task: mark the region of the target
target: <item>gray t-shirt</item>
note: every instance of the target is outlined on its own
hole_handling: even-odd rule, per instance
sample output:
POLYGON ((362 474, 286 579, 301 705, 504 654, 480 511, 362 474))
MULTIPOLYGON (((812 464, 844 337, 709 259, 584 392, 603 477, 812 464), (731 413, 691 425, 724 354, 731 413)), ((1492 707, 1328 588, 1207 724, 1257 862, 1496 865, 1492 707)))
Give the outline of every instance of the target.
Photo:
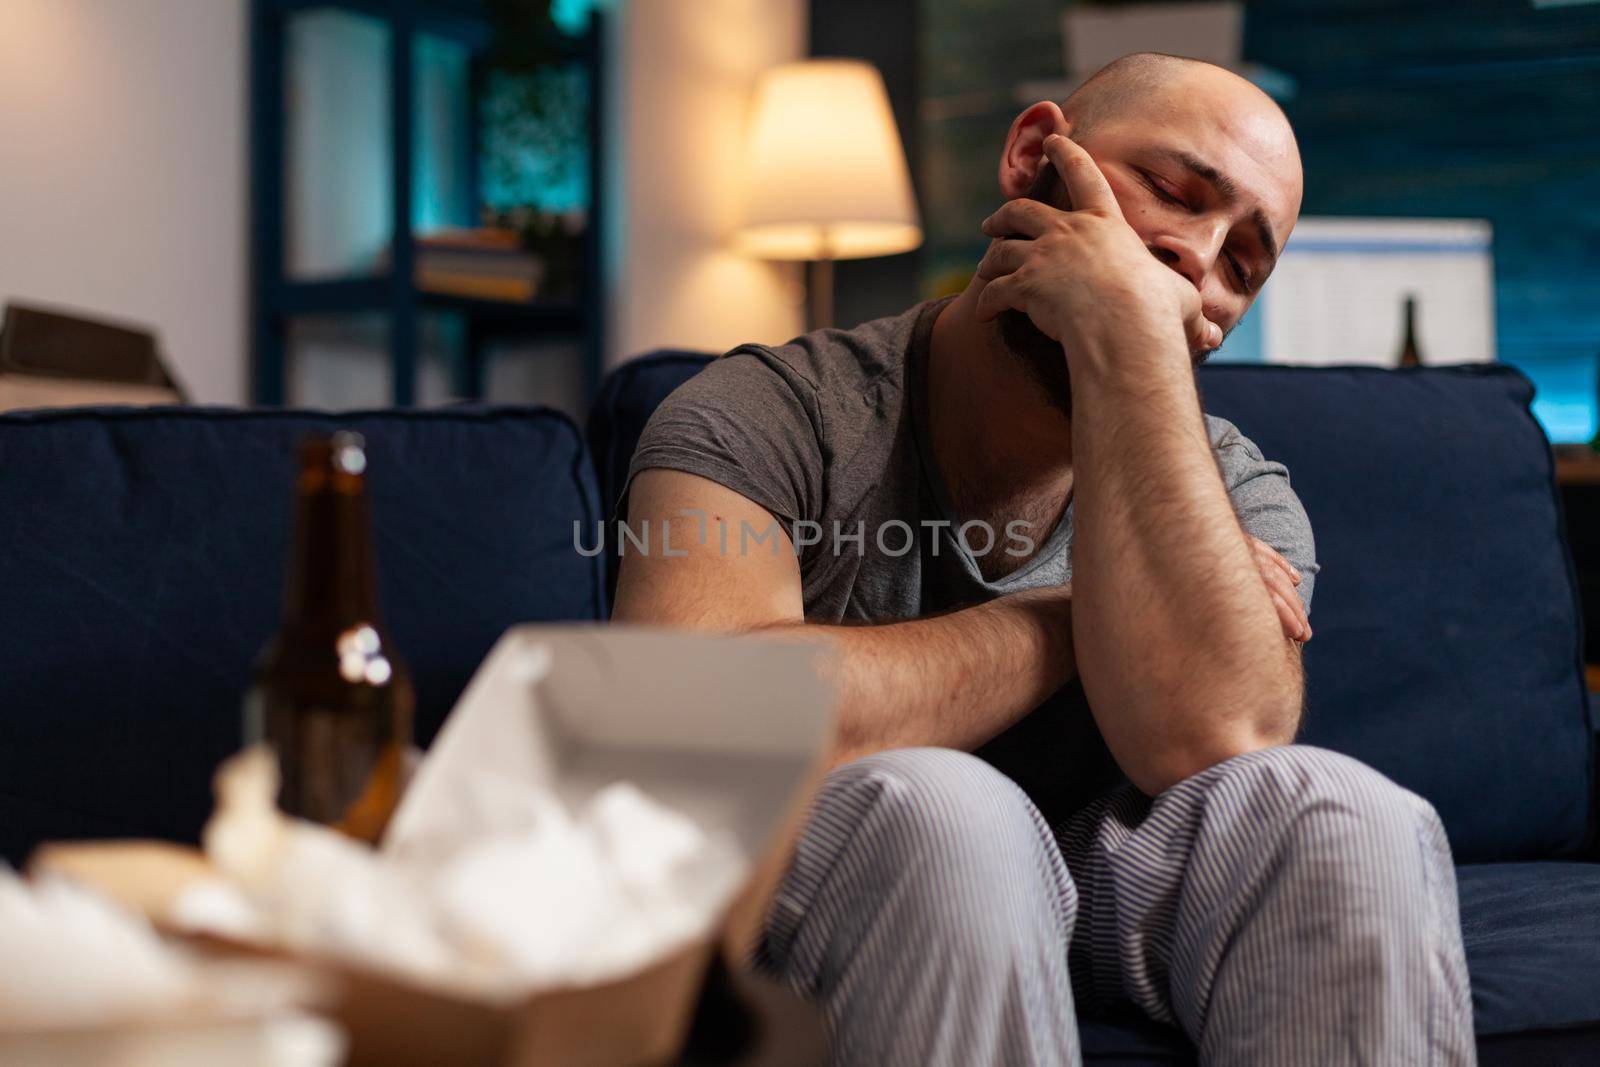
MULTIPOLYGON (((960 527, 928 443, 925 371, 934 318, 949 296, 846 330, 817 330, 779 346, 744 344, 708 366, 664 400, 648 423, 630 465, 629 478, 649 468, 674 468, 716 481, 768 510, 790 534, 798 549, 806 616, 818 622, 903 620, 972 604, 1009 592, 1064 582, 1071 578, 1072 504, 1029 561, 997 581, 985 581, 973 553, 1021 551, 1025 529, 960 527)), ((1074 683, 977 753, 1020 782, 1050 819, 1061 819, 1120 778, 1088 714, 1081 687, 1074 683)), ((1275 548, 1304 575, 1299 591, 1308 608, 1317 567, 1309 522, 1281 464, 1270 462, 1230 422, 1207 415, 1209 436, 1234 507, 1245 529, 1275 548)), ((769 551, 769 543, 733 536, 726 551, 769 551)))

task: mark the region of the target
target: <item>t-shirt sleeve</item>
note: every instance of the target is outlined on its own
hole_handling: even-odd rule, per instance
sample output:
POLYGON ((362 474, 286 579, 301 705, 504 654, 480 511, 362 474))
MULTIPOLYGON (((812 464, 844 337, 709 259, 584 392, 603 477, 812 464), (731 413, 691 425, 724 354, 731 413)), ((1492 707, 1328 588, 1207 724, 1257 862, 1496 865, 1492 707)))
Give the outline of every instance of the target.
POLYGON ((665 468, 687 472, 719 483, 768 510, 791 534, 798 519, 815 519, 821 510, 823 469, 820 415, 815 386, 768 348, 745 345, 711 363, 667 397, 651 415, 630 463, 627 483, 619 499, 617 518, 625 518, 628 489, 641 470, 665 468))
POLYGON ((1310 521, 1297 495, 1291 487, 1288 470, 1283 464, 1267 459, 1257 447, 1230 424, 1218 419, 1213 424, 1213 447, 1237 516, 1248 533, 1271 546, 1301 573, 1301 582, 1296 588, 1309 614, 1318 567, 1310 521))

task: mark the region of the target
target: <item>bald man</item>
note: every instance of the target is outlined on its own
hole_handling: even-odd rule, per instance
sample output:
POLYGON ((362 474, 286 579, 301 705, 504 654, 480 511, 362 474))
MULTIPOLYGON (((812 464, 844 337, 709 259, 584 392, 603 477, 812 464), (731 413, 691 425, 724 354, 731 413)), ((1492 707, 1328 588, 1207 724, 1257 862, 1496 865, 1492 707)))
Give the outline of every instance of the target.
POLYGON ((1293 743, 1303 704, 1300 657, 1317 566, 1309 523, 1284 471, 1228 423, 1202 414, 1193 371, 1255 300, 1296 220, 1302 195, 1298 150, 1284 114, 1251 84, 1210 64, 1142 53, 1116 62, 1064 101, 1032 104, 1012 122, 998 164, 1003 203, 982 225, 992 242, 965 291, 853 329, 816 331, 779 346, 741 345, 674 393, 653 416, 633 460, 623 514, 651 548, 623 556, 614 618, 720 631, 762 632, 823 645, 839 694, 837 753, 769 916, 755 962, 821 1005, 835 1062, 853 1064, 1077 1064, 1077 1016, 1132 1009, 1183 1029, 1206 1064, 1468 1064, 1475 1053, 1449 846, 1430 805, 1352 759, 1293 743))

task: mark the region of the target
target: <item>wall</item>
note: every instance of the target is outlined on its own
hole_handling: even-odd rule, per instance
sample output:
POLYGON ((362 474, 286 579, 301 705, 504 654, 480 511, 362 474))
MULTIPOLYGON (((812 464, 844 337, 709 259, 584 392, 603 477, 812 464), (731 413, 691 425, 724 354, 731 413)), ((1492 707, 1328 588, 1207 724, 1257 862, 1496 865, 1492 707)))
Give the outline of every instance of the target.
POLYGON ((741 147, 751 88, 761 68, 806 54, 805 0, 619 0, 614 18, 607 114, 607 198, 619 211, 608 221, 607 286, 611 315, 606 344, 608 366, 660 345, 723 351, 745 341, 780 343, 802 332, 804 312, 800 266, 747 259, 726 250, 726 238, 738 215, 741 147))
MULTIPOLYGON (((246 0, 2 0, 0 18, 0 297, 80 308, 156 328, 176 373, 201 402, 243 402, 246 394, 247 232, 247 25, 246 0)), ((806 0, 616 0, 608 96, 607 178, 616 212, 609 221, 607 363, 673 344, 722 351, 744 341, 782 342, 803 330, 803 283, 799 266, 750 260, 725 250, 739 204, 739 155, 750 90, 761 68, 806 54, 806 0)))
MULTIPOLYGON (((908 165, 925 233, 931 224, 926 202, 919 116, 919 93, 923 79, 921 48, 922 30, 921 2, 915 0, 810 0, 809 41, 811 55, 860 57, 874 64, 882 75, 908 165)), ((844 327, 901 312, 923 298, 919 277, 926 246, 901 254, 838 261, 835 268, 835 323, 844 327)))
POLYGON ((1540 391, 1534 410, 1556 440, 1586 440, 1596 432, 1596 358, 1600 353, 1600 255, 1600 216, 1593 197, 1600 179, 1600 6, 1584 5, 1536 7, 1525 0, 1474 0, 1466 4, 1361 5, 1347 0, 1274 0, 1248 6, 1245 56, 1289 72, 1298 81, 1298 94, 1284 105, 1300 136, 1306 176, 1304 213, 1324 215, 1401 215, 1488 218, 1494 229, 1497 356, 1528 373, 1540 391))
POLYGON ((1022 86, 1063 79, 1063 51, 1059 26, 1064 0, 920 0, 921 98, 919 102, 920 184, 926 241, 919 264, 921 298, 963 290, 990 242, 979 229, 983 218, 1002 203, 998 174, 999 159, 1010 124, 1026 106, 1045 97, 1022 86))
POLYGON ((176 373, 199 401, 236 402, 245 399, 246 277, 246 0, 3 0, 0 4, 0 267, 0 300, 25 300, 90 310, 156 328, 176 373))

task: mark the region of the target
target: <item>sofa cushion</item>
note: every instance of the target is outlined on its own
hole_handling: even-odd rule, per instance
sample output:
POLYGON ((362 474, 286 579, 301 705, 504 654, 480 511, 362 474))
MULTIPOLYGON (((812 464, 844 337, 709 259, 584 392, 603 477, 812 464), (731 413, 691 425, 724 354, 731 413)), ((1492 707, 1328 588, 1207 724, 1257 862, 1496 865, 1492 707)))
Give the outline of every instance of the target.
POLYGON ((1596 1062, 1600 1062, 1600 863, 1536 863, 1469 865, 1457 868, 1464 942, 1472 978, 1475 1022, 1478 1033, 1490 1035, 1589 1028, 1596 1030, 1596 1062))
POLYGON ((598 520, 598 493, 578 432, 563 416, 543 410, 468 409, 340 415, 200 409, 102 409, 0 416, 0 799, 0 854, 16 863, 41 838, 139 834, 192 840, 210 807, 209 778, 217 762, 241 743, 240 701, 254 658, 278 625, 291 509, 295 442, 305 433, 350 428, 366 436, 382 614, 416 679, 419 739, 430 737, 493 641, 510 625, 525 620, 595 619, 603 616, 601 560, 581 557, 573 548, 573 523, 598 520))
POLYGON ((1352 754, 1426 797, 1439 809, 1458 861, 1545 858, 1579 851, 1588 832, 1592 741, 1580 655, 1580 614, 1556 496, 1550 450, 1529 409, 1533 387, 1518 371, 1498 365, 1395 371, 1372 368, 1235 367, 1205 367, 1201 383, 1208 410, 1234 421, 1269 456, 1284 462, 1312 520, 1321 566, 1311 615, 1316 635, 1304 650, 1309 689, 1305 741, 1352 754))

